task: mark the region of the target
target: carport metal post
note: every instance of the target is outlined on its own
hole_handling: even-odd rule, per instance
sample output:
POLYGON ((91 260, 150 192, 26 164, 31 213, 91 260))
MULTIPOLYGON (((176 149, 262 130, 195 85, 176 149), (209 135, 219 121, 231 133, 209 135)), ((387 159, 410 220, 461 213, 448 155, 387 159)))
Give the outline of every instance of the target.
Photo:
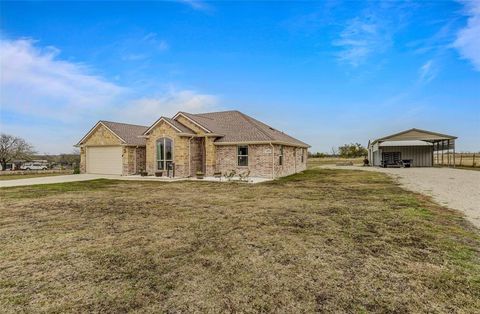
POLYGON ((455 158, 455 140, 453 140, 453 165, 454 169, 456 167, 455 158))
POLYGON ((450 167, 450 158, 451 160, 450 156, 451 152, 450 147, 450 140, 447 140, 447 159, 448 167, 450 167))
POLYGON ((443 165, 443 152, 444 148, 445 140, 442 140, 442 167, 443 165))

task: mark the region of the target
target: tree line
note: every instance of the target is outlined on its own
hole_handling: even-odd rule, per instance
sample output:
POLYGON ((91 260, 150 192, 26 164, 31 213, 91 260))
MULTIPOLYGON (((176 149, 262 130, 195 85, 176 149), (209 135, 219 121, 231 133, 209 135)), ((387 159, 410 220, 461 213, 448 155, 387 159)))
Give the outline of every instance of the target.
POLYGON ((46 160, 51 164, 59 164, 63 166, 68 165, 78 165, 80 161, 80 155, 78 149, 75 149, 71 154, 47 155, 40 155, 34 150, 33 146, 24 139, 16 136, 2 133, 0 135, 0 162, 2 170, 6 170, 7 164, 17 160, 23 160, 28 161, 40 159, 46 160))
POLYGON ((309 157, 317 158, 334 157, 348 158, 352 158, 367 157, 368 153, 367 149, 359 143, 353 143, 349 144, 345 144, 336 148, 332 148, 330 153, 325 153, 321 152, 311 153, 309 151, 309 157))

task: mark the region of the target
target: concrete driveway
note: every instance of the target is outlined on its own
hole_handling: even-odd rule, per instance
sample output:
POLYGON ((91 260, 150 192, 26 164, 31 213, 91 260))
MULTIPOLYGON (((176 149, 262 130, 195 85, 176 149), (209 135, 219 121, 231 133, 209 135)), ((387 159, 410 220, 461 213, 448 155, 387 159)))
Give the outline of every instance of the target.
POLYGON ((321 166, 326 168, 359 170, 383 172, 392 176, 397 179, 402 186, 409 190, 431 196, 436 202, 450 208, 458 210, 463 212, 468 220, 480 228, 480 171, 448 168, 386 168, 372 167, 350 166, 321 166))
POLYGON ((118 179, 122 176, 109 175, 91 174, 77 174, 75 175, 49 176, 45 177, 31 178, 11 180, 0 180, 0 187, 7 187, 22 186, 42 184, 61 183, 82 181, 86 181, 91 180, 104 178, 109 179, 118 179))

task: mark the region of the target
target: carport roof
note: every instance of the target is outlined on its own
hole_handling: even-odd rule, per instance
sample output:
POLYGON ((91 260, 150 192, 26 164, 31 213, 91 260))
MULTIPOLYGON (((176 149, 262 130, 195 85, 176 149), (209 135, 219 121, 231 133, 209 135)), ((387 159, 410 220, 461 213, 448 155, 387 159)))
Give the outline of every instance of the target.
POLYGON ((457 139, 457 137, 450 135, 443 134, 435 132, 423 130, 421 129, 413 128, 408 130, 397 133, 384 137, 375 140, 370 144, 372 145, 378 142, 393 141, 418 141, 435 142, 445 140, 452 140, 457 139))
POLYGON ((430 142, 423 141, 417 140, 411 140, 409 141, 385 141, 380 143, 379 145, 380 147, 397 146, 430 146, 434 145, 430 142))

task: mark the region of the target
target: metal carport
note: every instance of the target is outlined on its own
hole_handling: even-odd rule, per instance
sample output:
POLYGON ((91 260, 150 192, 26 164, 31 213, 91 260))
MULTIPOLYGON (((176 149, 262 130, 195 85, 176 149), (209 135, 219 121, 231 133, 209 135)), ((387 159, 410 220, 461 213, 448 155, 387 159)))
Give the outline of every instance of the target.
POLYGON ((398 151, 399 153, 408 151, 409 156, 413 156, 415 166, 433 166, 435 162, 434 154, 436 154, 436 159, 437 163, 446 161, 447 165, 455 167, 455 141, 457 137, 449 135, 413 128, 408 130, 380 138, 368 143, 368 157, 372 165, 376 166, 380 166, 384 157, 386 152, 398 151), (429 161, 418 162, 415 164, 416 158, 424 160, 427 153, 430 159, 429 161), (444 160, 445 152, 447 157, 444 160))

